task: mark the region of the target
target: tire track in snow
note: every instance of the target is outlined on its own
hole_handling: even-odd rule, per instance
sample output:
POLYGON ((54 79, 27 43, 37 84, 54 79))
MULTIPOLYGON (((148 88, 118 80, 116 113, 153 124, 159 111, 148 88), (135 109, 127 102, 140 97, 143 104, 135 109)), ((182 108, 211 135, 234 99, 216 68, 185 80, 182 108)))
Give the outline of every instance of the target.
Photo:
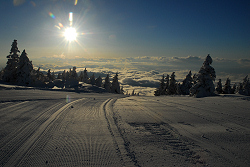
POLYGON ((9 166, 16 166, 24 156, 35 143, 37 140, 46 130, 60 115, 63 111, 71 105, 80 100, 82 99, 80 99, 75 101, 74 101, 65 105, 58 110, 54 113, 44 122, 43 122, 33 134, 23 141, 22 145, 16 150, 14 152, 8 160, 6 164, 4 165, 9 166))

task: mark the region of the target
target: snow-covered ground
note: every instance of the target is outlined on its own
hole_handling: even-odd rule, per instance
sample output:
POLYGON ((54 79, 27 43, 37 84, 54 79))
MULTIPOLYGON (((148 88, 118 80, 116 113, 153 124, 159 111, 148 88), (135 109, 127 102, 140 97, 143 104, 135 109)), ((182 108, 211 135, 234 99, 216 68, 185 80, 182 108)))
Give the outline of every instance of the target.
POLYGON ((119 166, 219 166, 250 166, 250 109, 249 97, 237 95, 230 95, 201 98, 195 98, 187 96, 161 96, 157 97, 135 96, 128 96, 105 93, 93 93, 71 92, 30 89, 8 89, 0 89, 0 166, 119 166))

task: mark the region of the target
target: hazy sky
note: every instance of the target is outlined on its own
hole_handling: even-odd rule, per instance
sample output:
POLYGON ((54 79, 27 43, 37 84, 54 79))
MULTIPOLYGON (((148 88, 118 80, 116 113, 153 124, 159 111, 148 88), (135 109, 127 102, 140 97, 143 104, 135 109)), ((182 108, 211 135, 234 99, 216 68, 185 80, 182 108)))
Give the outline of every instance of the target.
POLYGON ((188 70, 196 67, 198 71, 206 55, 210 53, 211 57, 215 60, 214 65, 217 73, 230 75, 233 67, 238 73, 249 74, 250 68, 250 0, 244 0, 128 0, 32 0, 8 0, 0 1, 0 20, 1 24, 0 29, 0 66, 4 68, 7 61, 6 57, 10 50, 13 40, 17 38, 19 50, 25 49, 34 65, 53 68, 60 68, 60 66, 97 67, 115 66, 135 68, 143 70, 167 69, 164 71, 179 70, 188 70), (64 38, 63 34, 66 28, 70 26, 69 17, 69 12, 73 12, 73 23, 72 27, 76 28, 78 35, 76 41, 70 43, 64 38), (172 65, 171 62, 179 62, 172 65))

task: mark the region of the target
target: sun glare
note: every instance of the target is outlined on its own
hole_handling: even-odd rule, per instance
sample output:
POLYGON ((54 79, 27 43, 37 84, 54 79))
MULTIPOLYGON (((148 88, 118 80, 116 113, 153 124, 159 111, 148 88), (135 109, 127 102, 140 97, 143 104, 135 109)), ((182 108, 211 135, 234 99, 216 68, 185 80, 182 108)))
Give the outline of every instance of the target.
POLYGON ((77 35, 76 30, 75 28, 70 27, 66 29, 64 33, 64 38, 65 36, 66 40, 71 41, 69 42, 76 40, 77 35))

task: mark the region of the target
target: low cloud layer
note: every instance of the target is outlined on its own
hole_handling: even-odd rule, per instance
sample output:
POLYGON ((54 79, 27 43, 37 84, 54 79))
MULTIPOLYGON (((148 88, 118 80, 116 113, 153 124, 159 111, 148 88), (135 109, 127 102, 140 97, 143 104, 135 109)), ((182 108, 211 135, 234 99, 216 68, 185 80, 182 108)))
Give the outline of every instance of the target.
MULTIPOLYGON (((49 69, 56 72, 59 71, 68 70, 74 66, 76 66, 78 71, 83 71, 86 67, 90 76, 94 73, 97 78, 99 75, 104 78, 108 73, 111 77, 110 79, 112 82, 112 78, 117 71, 119 75, 119 80, 124 89, 130 92, 134 89, 141 94, 146 95, 153 95, 153 92, 158 85, 162 75, 171 75, 172 72, 175 72, 176 77, 177 81, 182 82, 182 81, 191 69, 193 75, 198 72, 205 58, 205 57, 188 56, 186 57, 147 57, 149 56, 141 57, 113 58, 91 58, 93 59, 77 57, 69 59, 65 57, 62 53, 61 55, 56 55, 44 57, 41 59, 36 59, 32 60, 33 64, 36 68, 41 67, 42 70, 46 71, 49 69)), ((216 81, 220 78, 224 82, 228 76, 232 82, 240 82, 245 76, 249 74, 250 68, 250 59, 229 59, 213 57, 213 61, 212 65, 217 73, 216 81)))

